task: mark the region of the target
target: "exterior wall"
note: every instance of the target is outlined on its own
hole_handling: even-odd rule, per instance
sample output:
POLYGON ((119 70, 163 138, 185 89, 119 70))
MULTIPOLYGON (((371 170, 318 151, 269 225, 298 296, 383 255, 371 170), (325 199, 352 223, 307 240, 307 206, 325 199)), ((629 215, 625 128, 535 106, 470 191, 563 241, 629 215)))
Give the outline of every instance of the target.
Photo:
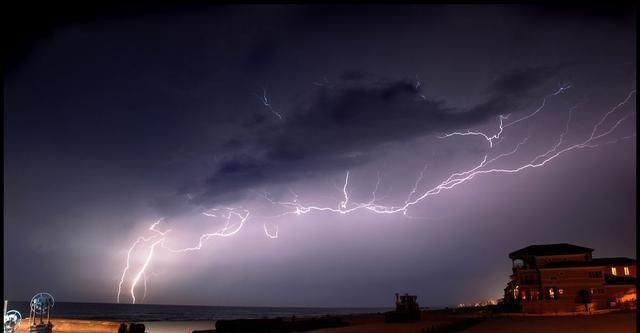
MULTIPOLYGON (((618 306, 625 299, 629 298, 632 292, 635 296, 635 287, 628 285, 605 285, 605 279, 611 272, 611 266, 598 266, 594 267, 552 268, 542 268, 538 270, 528 269, 518 269, 513 277, 519 285, 518 295, 521 299, 522 311, 528 313, 580 312, 585 311, 584 304, 577 302, 578 295, 582 290, 586 290, 590 293, 591 303, 587 305, 589 310, 607 309, 613 306, 618 306)), ((629 270, 629 276, 635 277, 636 267, 627 266, 629 270)), ((616 269, 620 277, 619 271, 624 273, 624 265, 616 269)))
POLYGON ((522 312, 535 313, 583 312, 621 306, 635 306, 636 298, 636 289, 632 283, 633 279, 624 279, 624 277, 636 278, 637 270, 635 263, 609 265, 605 263, 619 261, 614 258, 605 258, 600 261, 593 260, 589 251, 581 254, 542 256, 509 256, 513 261, 513 274, 510 276, 511 280, 505 290, 505 297, 516 298, 512 301, 519 302, 522 307, 522 312), (565 262, 570 264, 556 266, 570 266, 572 262, 582 262, 584 266, 564 267, 553 268, 545 266, 553 262, 565 262), (580 295, 588 292, 588 302, 585 309, 584 299, 580 295), (600 266, 585 266, 587 265, 602 265, 600 266), (611 269, 615 268, 615 273, 611 269), (617 278, 612 278, 614 274, 617 278))
POLYGON ((633 277, 637 277, 636 273, 637 268, 636 265, 632 264, 627 264, 623 265, 608 265, 606 271, 607 275, 613 275, 612 272, 612 268, 616 268, 616 275, 614 276, 622 277, 626 276, 633 277), (625 275, 625 269, 624 271, 625 266, 628 270, 630 275, 625 275))
POLYGON ((591 260, 591 256, 588 252, 583 254, 569 255, 540 256, 536 256, 535 261, 537 266, 540 267, 552 262, 564 261, 583 262, 591 260))
POLYGON ((515 269, 513 274, 512 279, 518 287, 518 294, 515 298, 521 298, 526 300, 537 299, 539 298, 541 293, 540 284, 540 280, 538 275, 538 271, 534 269, 515 269))
POLYGON ((576 298, 578 297, 581 290, 586 290, 590 293, 592 302, 593 309, 603 309, 607 307, 607 296, 604 287, 604 267, 581 267, 579 268, 546 269, 542 268, 540 272, 542 287, 544 294, 544 299, 549 301, 557 303, 556 308, 560 311, 569 311, 566 309, 575 308, 571 311, 584 311, 584 305, 580 303, 576 303, 576 298))
MULTIPOLYGON (((573 312, 584 312, 585 308, 583 304, 576 304, 572 302, 559 302, 551 300, 538 300, 540 301, 522 302, 522 312, 527 313, 550 313, 573 312)), ((590 312, 594 309, 593 304, 589 304, 588 308, 590 312)))

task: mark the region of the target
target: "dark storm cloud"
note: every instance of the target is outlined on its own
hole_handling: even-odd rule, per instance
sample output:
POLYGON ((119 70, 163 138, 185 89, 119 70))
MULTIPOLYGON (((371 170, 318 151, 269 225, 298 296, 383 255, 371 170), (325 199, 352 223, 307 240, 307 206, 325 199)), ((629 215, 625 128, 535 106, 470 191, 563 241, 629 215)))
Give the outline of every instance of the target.
POLYGON ((494 81, 490 87, 489 91, 498 97, 511 96, 518 94, 525 94, 529 92, 534 91, 538 88, 542 87, 542 83, 557 79, 557 75, 570 64, 564 64, 562 65, 543 67, 528 67, 516 69, 504 74, 494 81))
MULTIPOLYGON (((475 164, 488 149, 482 138, 431 139, 444 131, 474 129, 495 133, 499 114, 531 111, 560 84, 574 84, 572 89, 549 100, 540 116, 505 131, 504 141, 489 153, 509 150, 524 136, 532 134, 521 152, 499 166, 545 152, 565 126, 568 108, 580 102, 567 137, 567 144, 592 133, 589 125, 627 94, 635 78, 635 8, 608 4, 602 6, 414 5, 243 5, 239 6, 121 5, 99 9, 89 3, 25 5, 7 32, 21 31, 23 40, 10 50, 5 85, 4 289, 7 300, 28 300, 36 291, 50 291, 57 300, 111 302, 132 241, 149 233, 149 225, 163 216, 176 242, 188 246, 220 221, 201 217, 202 209, 218 204, 251 210, 252 220, 234 237, 209 241, 201 251, 173 257, 159 252, 150 265, 162 274, 150 280, 147 302, 170 304, 353 306, 392 305, 394 291, 416 292, 424 305, 442 306, 500 295, 510 273, 509 252, 532 243, 569 242, 596 248, 600 256, 628 256, 635 251, 635 140, 568 154, 544 167, 514 175, 479 177, 411 209, 413 219, 365 212, 343 215, 316 213, 267 220, 262 210, 281 210, 251 196, 262 189, 286 201, 294 190, 305 204, 322 204, 340 196, 331 185, 351 170, 354 201, 367 194, 377 171, 381 172, 380 203, 401 202, 425 163, 430 163, 423 185, 475 164), (280 225, 280 239, 269 239, 262 234, 263 221, 280 225), (260 102, 264 87, 281 120, 260 102)), ((636 132, 631 119, 612 138, 636 132)), ((140 246, 135 261, 141 260, 147 249, 140 246)))
POLYGON ((636 14, 637 5, 631 2, 617 4, 614 6, 602 3, 585 3, 578 6, 574 4, 551 4, 553 3, 520 6, 520 9, 522 14, 536 21, 543 21, 558 24, 570 19, 597 21, 619 26, 627 25, 632 22, 636 14))
POLYGON ((277 41, 271 37, 266 37, 257 43, 247 54, 245 61, 246 72, 252 75, 261 74, 266 71, 271 67, 275 65, 278 59, 278 50, 277 41))
MULTIPOLYGON (((455 109, 447 106, 446 102, 426 98, 416 81, 376 79, 373 75, 356 71, 344 73, 341 83, 321 87, 305 102, 301 102, 286 113, 283 122, 274 118, 270 125, 258 126, 250 132, 254 134, 241 139, 235 138, 227 143, 227 147, 242 148, 245 152, 224 162, 206 182, 193 202, 200 205, 213 205, 237 200, 243 197, 247 190, 270 185, 286 183, 346 169, 368 161, 372 152, 381 145, 408 140, 426 135, 479 124, 491 117, 510 112, 527 101, 530 95, 561 70, 562 66, 522 68, 506 73, 500 77, 487 89, 490 94, 486 101, 467 109, 455 109)), ((162 212, 168 212, 165 205, 162 212)))
MULTIPOLYGON (((152 9, 148 6, 131 2, 102 2, 82 3, 62 2, 50 3, 46 2, 33 6, 32 4, 14 3, 8 10, 11 14, 10 19, 7 25, 11 27, 11 33, 7 35, 5 43, 6 58, 4 69, 6 74, 10 75, 28 61, 33 52, 37 43, 51 39, 58 29, 77 24, 90 24, 100 20, 121 19, 129 17, 136 17, 158 15, 173 15, 177 10, 194 12, 206 8, 202 2, 187 0, 179 4, 163 3, 157 3, 152 9)), ((225 6, 219 6, 217 10, 223 10, 225 6)))

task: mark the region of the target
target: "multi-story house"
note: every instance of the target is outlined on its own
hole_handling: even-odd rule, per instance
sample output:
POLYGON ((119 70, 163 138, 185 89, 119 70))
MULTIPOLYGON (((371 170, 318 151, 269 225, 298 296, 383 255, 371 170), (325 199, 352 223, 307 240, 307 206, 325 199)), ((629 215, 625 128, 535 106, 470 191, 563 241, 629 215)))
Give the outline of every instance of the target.
POLYGON ((608 258, 592 258, 593 249, 564 243, 560 244, 532 245, 513 252, 508 255, 513 264, 513 273, 505 291, 505 300, 510 300, 521 306, 522 312, 533 313, 585 311, 635 305, 636 297, 636 260, 622 257, 608 258))

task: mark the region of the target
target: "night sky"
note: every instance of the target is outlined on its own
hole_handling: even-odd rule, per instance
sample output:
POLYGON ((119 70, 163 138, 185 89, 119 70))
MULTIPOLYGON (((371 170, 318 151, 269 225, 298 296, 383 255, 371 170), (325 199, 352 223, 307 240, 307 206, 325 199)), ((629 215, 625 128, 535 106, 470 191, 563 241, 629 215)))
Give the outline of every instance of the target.
POLYGON ((532 244, 568 243, 595 248, 594 256, 636 256, 636 34, 635 9, 471 5, 339 6, 270 5, 197 6, 112 11, 108 14, 53 22, 46 32, 30 35, 4 73, 4 298, 27 301, 35 292, 48 291, 61 301, 114 302, 129 249, 141 235, 152 239, 134 248, 122 287, 121 303, 131 303, 130 284, 144 264, 153 241, 160 240, 135 291, 137 303, 284 306, 391 306, 396 292, 416 293, 422 306, 445 306, 501 297, 512 267, 507 253, 532 244), (469 170, 502 154, 506 155, 481 169, 513 170, 552 150, 537 162, 591 137, 597 137, 578 149, 566 150, 541 166, 514 172, 483 172, 393 214, 381 213, 435 188, 453 174, 469 170), (206 239, 200 250, 174 254, 170 250, 197 246, 202 233, 236 234, 206 239), (296 215, 296 205, 324 207, 350 212, 313 211, 296 215), (490 142, 480 135, 444 136, 451 132, 500 135, 490 142), (147 277, 146 297, 142 280, 147 277))

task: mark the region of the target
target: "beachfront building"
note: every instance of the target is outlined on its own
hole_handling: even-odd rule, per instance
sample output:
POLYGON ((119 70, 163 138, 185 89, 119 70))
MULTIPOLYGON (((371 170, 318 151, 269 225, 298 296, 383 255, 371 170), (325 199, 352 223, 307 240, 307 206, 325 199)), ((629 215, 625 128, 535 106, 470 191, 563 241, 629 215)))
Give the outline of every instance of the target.
POLYGON ((505 300, 519 305, 522 312, 529 313, 549 313, 587 311, 636 305, 636 260, 622 257, 608 258, 592 258, 593 249, 564 243, 560 244, 531 245, 509 254, 513 267, 509 282, 505 290, 505 300))

